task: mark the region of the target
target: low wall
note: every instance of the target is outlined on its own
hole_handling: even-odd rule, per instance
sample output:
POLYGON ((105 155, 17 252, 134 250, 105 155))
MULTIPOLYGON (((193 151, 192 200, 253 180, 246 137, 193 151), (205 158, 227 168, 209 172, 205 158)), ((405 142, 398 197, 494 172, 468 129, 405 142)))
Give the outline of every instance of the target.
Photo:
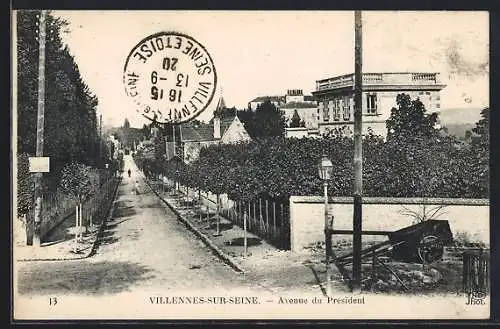
MULTIPOLYGON (((423 212, 425 206, 427 213, 432 213, 435 208, 443 205, 438 219, 448 220, 454 237, 460 232, 466 232, 474 241, 482 241, 489 247, 490 234, 489 227, 490 220, 489 200, 485 199, 428 199, 416 198, 374 198, 364 197, 363 202, 362 215, 363 219, 362 230, 374 230, 393 231, 414 224, 414 218, 404 213, 410 211, 423 212)), ((324 198, 316 196, 291 196, 290 201, 290 218, 291 250, 295 252, 303 251, 305 247, 318 241, 324 241, 324 198)), ((352 230, 353 212, 353 199, 349 197, 329 199, 329 214, 333 216, 334 229, 352 230)), ((333 242, 352 239, 352 235, 332 235, 333 242)), ((370 236, 364 235, 362 241, 386 240, 386 236, 370 236)))

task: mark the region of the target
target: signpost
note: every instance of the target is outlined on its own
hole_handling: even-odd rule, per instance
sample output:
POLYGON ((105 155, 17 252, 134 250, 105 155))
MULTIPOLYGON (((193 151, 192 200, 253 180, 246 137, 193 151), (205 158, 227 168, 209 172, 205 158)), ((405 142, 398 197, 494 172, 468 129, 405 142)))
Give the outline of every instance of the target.
MULTIPOLYGON (((39 29, 39 61, 38 84, 37 122, 36 147, 36 157, 43 157, 44 135, 44 113, 45 91, 45 52, 46 30, 46 10, 41 10, 40 14, 39 29)), ((41 222, 42 218, 43 182, 43 172, 48 172, 49 168, 44 168, 44 160, 35 160, 30 162, 30 169, 33 161, 33 169, 46 169, 48 171, 38 171, 34 173, 35 177, 35 201, 34 220, 33 243, 33 247, 39 247, 41 244, 41 222), (36 165, 41 165, 40 168, 36 168, 36 165)))

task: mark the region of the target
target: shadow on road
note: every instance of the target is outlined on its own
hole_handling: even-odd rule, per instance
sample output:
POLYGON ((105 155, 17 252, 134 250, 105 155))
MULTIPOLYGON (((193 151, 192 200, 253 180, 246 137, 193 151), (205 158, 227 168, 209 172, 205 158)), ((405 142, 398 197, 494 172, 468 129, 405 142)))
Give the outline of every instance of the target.
POLYGON ((112 214, 112 218, 115 219, 122 217, 129 217, 135 215, 136 213, 133 206, 125 206, 123 201, 119 201, 114 208, 112 214))
MULTIPOLYGON (((118 237, 114 236, 115 232, 116 231, 109 230, 105 230, 99 237, 97 240, 96 245, 97 243, 96 247, 98 247, 102 245, 109 245, 114 243, 118 241, 119 239, 118 237)), ((96 250, 98 249, 96 248, 95 248, 96 250)))
POLYGON ((31 265, 29 271, 20 270, 18 277, 18 290, 20 294, 40 295, 57 293, 58 295, 69 294, 81 294, 94 295, 113 294, 128 290, 130 286, 137 282, 153 278, 153 275, 145 275, 152 270, 136 263, 107 261, 94 263, 83 261, 71 261, 73 262, 41 263, 31 265))
POLYGON ((69 240, 75 237, 70 232, 70 228, 75 227, 75 213, 67 217, 59 224, 55 227, 43 237, 43 246, 51 245, 69 240))

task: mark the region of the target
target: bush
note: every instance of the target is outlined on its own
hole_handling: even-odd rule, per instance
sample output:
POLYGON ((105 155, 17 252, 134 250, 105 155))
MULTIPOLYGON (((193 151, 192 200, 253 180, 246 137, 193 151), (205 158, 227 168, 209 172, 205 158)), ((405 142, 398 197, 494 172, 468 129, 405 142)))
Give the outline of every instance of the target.
MULTIPOLYGON (((252 201, 261 198, 286 202, 291 195, 322 195, 322 183, 318 175, 317 165, 323 153, 330 158, 334 166, 331 180, 329 184, 329 193, 333 196, 351 196, 353 189, 353 139, 336 134, 322 139, 305 138, 301 139, 269 138, 234 144, 211 145, 201 150, 199 158, 188 165, 171 162, 165 163, 163 170, 166 176, 188 186, 202 189, 217 194, 228 194, 232 200, 252 201), (177 169, 180 177, 175 177, 177 169)), ((430 139, 416 139, 404 141, 394 138, 385 142, 379 137, 369 134, 363 141, 363 186, 365 196, 382 197, 421 197, 488 198, 488 180, 484 178, 487 171, 488 161, 478 156, 471 145, 465 145, 452 137, 442 137, 430 139)), ((147 167, 153 165, 138 157, 138 162, 147 167)))
POLYGON ((17 155, 17 210, 20 216, 28 213, 32 208, 34 204, 34 183, 33 174, 29 172, 29 155, 25 153, 17 155))

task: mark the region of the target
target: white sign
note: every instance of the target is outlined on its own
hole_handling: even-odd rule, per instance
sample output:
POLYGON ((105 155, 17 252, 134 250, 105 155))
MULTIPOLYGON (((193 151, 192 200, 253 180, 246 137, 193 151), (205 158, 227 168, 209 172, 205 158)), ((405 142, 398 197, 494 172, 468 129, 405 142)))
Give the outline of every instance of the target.
POLYGON ((217 79, 215 67, 211 57, 204 46, 190 36, 176 32, 161 32, 149 36, 138 43, 132 50, 127 58, 124 69, 123 81, 126 93, 138 107, 137 111, 150 120, 162 123, 176 122, 180 123, 192 120, 204 111, 212 101, 215 92, 217 79))
POLYGON ((29 157, 29 170, 31 173, 48 172, 50 171, 50 158, 48 157, 29 157))

